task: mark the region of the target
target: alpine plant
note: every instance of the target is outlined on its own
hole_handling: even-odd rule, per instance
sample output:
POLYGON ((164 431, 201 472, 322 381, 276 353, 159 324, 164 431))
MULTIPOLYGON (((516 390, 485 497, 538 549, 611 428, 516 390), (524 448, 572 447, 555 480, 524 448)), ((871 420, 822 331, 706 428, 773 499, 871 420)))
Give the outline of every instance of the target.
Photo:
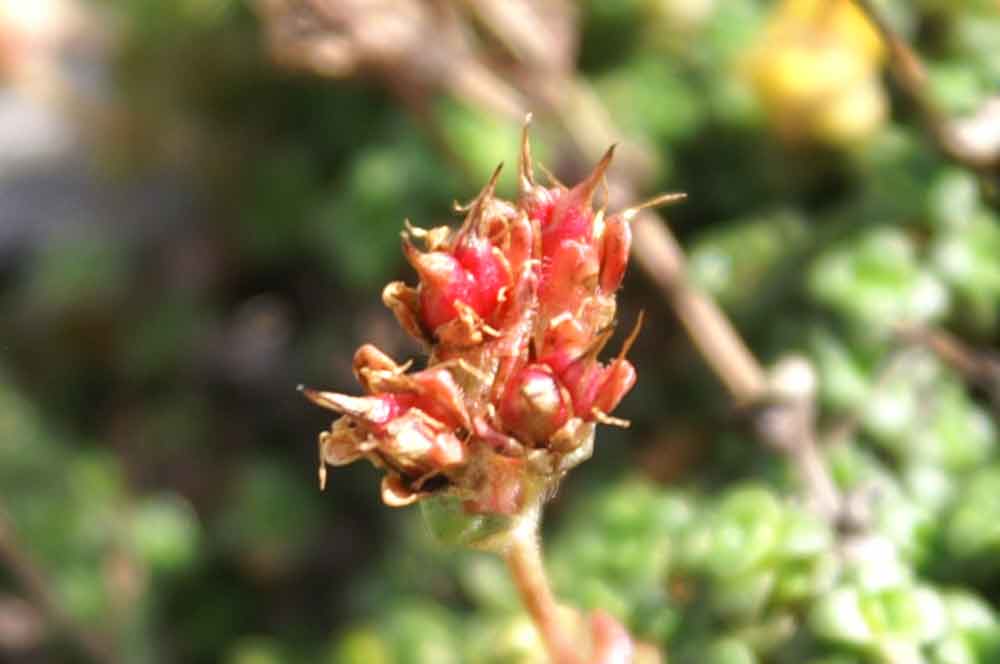
POLYGON ((609 415, 636 383, 636 368, 624 357, 638 330, 638 323, 615 358, 603 363, 598 357, 615 329, 616 294, 627 268, 631 238, 629 221, 639 208, 608 216, 591 202, 611 161, 614 149, 609 149, 588 177, 572 188, 536 184, 526 128, 521 151, 518 200, 511 202, 494 195, 500 167, 472 203, 459 209, 467 214, 460 228, 417 229, 406 223, 402 250, 420 279, 415 288, 396 281, 384 288, 383 299, 406 331, 422 343, 430 355, 425 369, 410 372, 410 363, 400 364, 372 345, 363 345, 354 355, 353 371, 365 393, 364 397, 302 388, 308 399, 341 415, 319 438, 321 486, 326 482, 326 465, 341 466, 365 458, 384 471, 381 494, 386 505, 403 506, 435 494, 459 497, 467 514, 517 515, 538 505, 569 469, 591 456, 596 423, 628 424, 609 415))

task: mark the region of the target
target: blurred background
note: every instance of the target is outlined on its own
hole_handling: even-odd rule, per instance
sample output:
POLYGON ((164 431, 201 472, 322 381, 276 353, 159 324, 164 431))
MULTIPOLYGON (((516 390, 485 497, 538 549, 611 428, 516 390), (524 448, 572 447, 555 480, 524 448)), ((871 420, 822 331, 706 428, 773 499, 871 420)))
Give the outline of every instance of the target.
POLYGON ((499 161, 508 163, 500 191, 512 196, 521 119, 531 110, 536 154, 560 180, 573 182, 611 142, 620 143, 611 183, 632 202, 663 191, 687 191, 688 201, 667 211, 671 229, 687 254, 686 279, 719 302, 764 367, 795 357, 816 375, 815 411, 823 461, 850 509, 834 522, 809 512, 796 465, 755 436, 753 409, 739 408, 695 349, 656 282, 634 265, 620 299, 626 328, 645 309, 646 324, 633 352, 640 383, 616 413, 633 427, 600 431, 594 459, 566 481, 545 523, 550 569, 559 595, 580 608, 604 607, 678 663, 985 664, 1000 662, 1000 464, 996 420, 1000 402, 1000 241, 995 166, 948 150, 939 126, 986 152, 1000 146, 995 98, 1000 82, 1000 4, 991 0, 873 2, 894 35, 912 45, 927 71, 918 92, 895 81, 884 39, 848 0, 606 0, 478 3, 455 0, 37 0, 0 2, 0 658, 10 662, 374 663, 544 662, 542 651, 497 561, 433 544, 415 510, 392 511, 379 503, 376 471, 360 464, 333 472, 324 494, 316 486, 316 435, 330 419, 294 391, 299 382, 352 393, 351 357, 358 344, 372 341, 401 361, 420 354, 379 301, 386 281, 415 279, 398 251, 404 217, 421 227, 455 222, 452 201, 471 199, 499 161))

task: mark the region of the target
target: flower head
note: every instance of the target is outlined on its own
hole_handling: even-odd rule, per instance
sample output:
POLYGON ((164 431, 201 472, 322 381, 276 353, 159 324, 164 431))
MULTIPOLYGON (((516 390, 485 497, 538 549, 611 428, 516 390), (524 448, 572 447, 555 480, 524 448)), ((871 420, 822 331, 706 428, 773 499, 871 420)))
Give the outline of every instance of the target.
POLYGON ((629 220, 638 208, 609 216, 591 202, 612 159, 611 148, 586 179, 573 187, 540 185, 535 182, 526 128, 522 145, 519 200, 510 203, 494 196, 500 169, 466 208, 461 228, 405 229, 402 250, 420 278, 416 288, 397 281, 386 286, 382 297, 404 329, 426 347, 430 355, 426 369, 412 372, 369 344, 356 352, 353 370, 366 395, 359 397, 304 388, 306 397, 342 415, 320 436, 321 480, 325 479, 325 464, 342 465, 364 457, 385 471, 382 494, 387 505, 406 505, 432 493, 447 492, 462 499, 470 512, 513 514, 592 452, 595 423, 628 424, 609 415, 636 382, 636 368, 624 357, 635 331, 619 355, 606 364, 597 358, 613 332, 616 306, 615 296, 626 270, 631 239, 629 220))

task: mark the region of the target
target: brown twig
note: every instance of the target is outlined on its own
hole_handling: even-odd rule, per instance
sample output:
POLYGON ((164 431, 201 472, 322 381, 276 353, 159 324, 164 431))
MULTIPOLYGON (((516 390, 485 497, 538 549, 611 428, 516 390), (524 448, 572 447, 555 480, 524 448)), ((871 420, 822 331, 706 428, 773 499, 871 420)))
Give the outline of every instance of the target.
POLYGON ((728 319, 710 298, 687 278, 686 256, 675 238, 658 215, 650 211, 640 215, 633 224, 635 255, 639 264, 668 301, 703 357, 738 403, 749 404, 759 400, 769 389, 765 372, 728 319))
POLYGON ((4 513, 0 510, 0 562, 6 567, 21 586, 26 595, 39 609, 53 627, 74 642, 80 650, 93 662, 104 664, 115 664, 118 660, 106 640, 78 624, 65 612, 56 599, 51 589, 51 585, 45 574, 23 550, 17 540, 11 522, 4 513))
POLYGON ((958 338, 942 330, 911 325, 898 328, 897 334, 908 343, 921 345, 927 348, 968 381, 988 394, 996 411, 1000 412, 1000 355, 994 352, 977 350, 969 347, 958 338))
POLYGON ((947 116, 934 98, 928 85, 925 67, 917 54, 895 31, 870 0, 854 0, 857 7, 866 15, 878 32, 888 51, 892 73, 900 88, 916 107, 928 131, 938 147, 949 159, 980 172, 995 172, 1000 166, 1000 103, 996 98, 987 101, 976 114, 967 119, 955 121, 947 116))
MULTIPOLYGON (((780 382, 782 366, 777 368, 774 377, 769 376, 725 314, 711 297, 689 280, 685 254, 664 221, 653 212, 644 212, 633 224, 635 258, 665 296, 700 354, 726 388, 738 406, 747 408, 756 413, 753 422, 756 433, 768 446, 789 456, 795 464, 809 494, 809 502, 817 513, 828 519, 835 519, 840 508, 840 495, 821 457, 815 427, 814 391, 776 394, 775 382, 780 382)), ((801 371, 812 371, 800 364, 796 367, 801 371)))

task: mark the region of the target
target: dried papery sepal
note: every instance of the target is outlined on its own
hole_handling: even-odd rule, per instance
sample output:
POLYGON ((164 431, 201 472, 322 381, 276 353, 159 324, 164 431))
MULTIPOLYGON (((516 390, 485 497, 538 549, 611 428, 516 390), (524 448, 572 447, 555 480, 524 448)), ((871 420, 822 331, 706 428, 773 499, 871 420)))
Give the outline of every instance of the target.
POLYGON ((399 281, 388 283, 382 293, 383 303, 392 311, 400 325, 410 336, 427 346, 431 343, 431 339, 422 326, 417 315, 420 307, 419 302, 419 295, 416 290, 399 281))

